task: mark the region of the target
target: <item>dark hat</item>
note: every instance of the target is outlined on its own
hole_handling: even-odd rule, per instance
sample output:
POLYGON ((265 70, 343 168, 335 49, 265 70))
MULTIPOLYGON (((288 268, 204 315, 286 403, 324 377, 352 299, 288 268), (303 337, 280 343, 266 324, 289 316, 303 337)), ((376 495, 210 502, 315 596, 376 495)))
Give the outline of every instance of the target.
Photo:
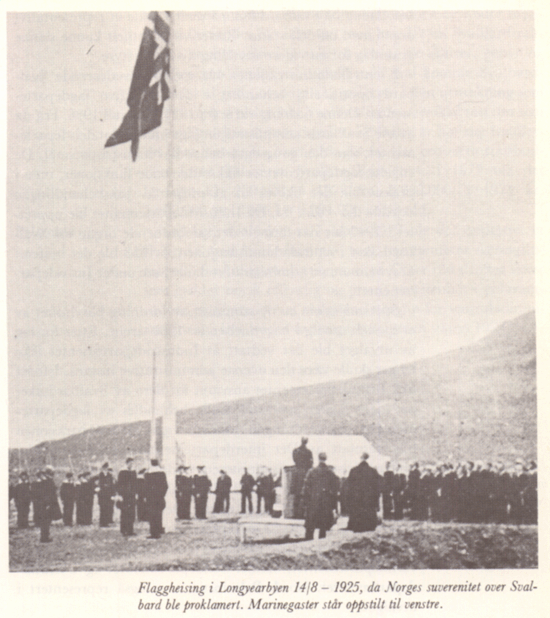
POLYGON ((154 458, 149 461, 151 461, 151 465, 154 466, 159 466, 159 460, 155 458, 154 458))
POLYGON ((203 465, 199 465, 198 464, 197 469, 204 469, 205 466, 203 465))
POLYGON ((134 461, 134 458, 130 456, 126 458, 125 462, 128 463, 131 461, 134 461))
POLYGON ((325 461, 327 460, 327 456, 325 452, 320 452, 322 453, 319 453, 318 457, 320 461, 325 461))
POLYGON ((73 477, 73 473, 71 472, 67 472, 66 474, 66 478, 71 478, 73 477))
POLYGON ((148 470, 145 468, 143 468, 139 470, 138 473, 139 474, 146 474, 144 473, 148 470))
POLYGON ((102 469, 104 468, 108 468, 109 466, 108 462, 106 462, 102 465, 102 469))
POLYGON ((369 457, 369 453, 365 452, 363 452, 360 458, 361 460, 365 460, 366 461, 369 457))
POLYGON ((302 437, 301 440, 302 444, 307 444, 308 442, 308 438, 306 437, 302 437))

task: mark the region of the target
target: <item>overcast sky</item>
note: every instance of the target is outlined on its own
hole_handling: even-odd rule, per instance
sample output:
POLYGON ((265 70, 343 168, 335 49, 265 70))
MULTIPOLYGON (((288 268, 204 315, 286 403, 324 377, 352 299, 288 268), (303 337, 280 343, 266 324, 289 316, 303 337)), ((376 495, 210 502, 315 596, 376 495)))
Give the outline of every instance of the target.
MULTIPOLYGON (((176 215, 175 220, 176 402, 177 409, 358 375, 471 343, 502 321, 534 308, 534 30, 532 13, 281 13, 178 13, 176 49, 176 215)), ((131 161, 128 144, 104 150, 104 141, 120 125, 146 13, 28 13, 8 15, 8 154, 7 199, 9 394, 10 446, 27 446, 99 425, 148 418, 151 409, 152 353, 157 351, 157 407, 162 410, 165 191, 167 124, 142 138, 137 163, 131 161)))

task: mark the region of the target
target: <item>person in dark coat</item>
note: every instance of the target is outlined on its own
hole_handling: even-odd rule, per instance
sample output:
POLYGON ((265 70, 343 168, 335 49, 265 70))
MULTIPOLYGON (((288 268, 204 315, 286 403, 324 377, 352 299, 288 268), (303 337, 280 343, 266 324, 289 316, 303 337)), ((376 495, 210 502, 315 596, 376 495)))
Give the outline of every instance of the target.
POLYGON ((142 468, 137 472, 136 479, 136 511, 137 521, 142 522, 147 520, 146 508, 144 492, 144 476, 147 470, 146 468, 142 468))
POLYGON ((252 492, 255 485, 255 480, 253 476, 248 472, 247 468, 244 468, 244 473, 240 480, 241 490, 241 514, 246 513, 246 507, 248 503, 248 512, 253 513, 252 492))
POLYGON ((507 502, 506 489, 509 476, 504 466, 504 462, 498 461, 495 467, 495 471, 493 495, 493 522, 502 524, 507 522, 507 510, 508 506, 507 502))
POLYGON ((406 503, 406 493, 407 479, 405 474, 401 468, 401 464, 398 463, 394 474, 394 483, 392 492, 394 507, 394 518, 397 520, 402 520, 404 516, 404 511, 406 503))
POLYGON ((510 503, 510 523, 515 524, 523 524, 525 515, 524 508, 524 492, 527 487, 529 480, 528 476, 524 468, 523 461, 518 459, 515 464, 514 470, 510 480, 509 505, 510 503))
POLYGON ((382 492, 383 518, 386 520, 394 518, 394 513, 393 490, 395 481, 394 477, 394 473, 391 469, 391 461, 386 461, 386 467, 382 481, 382 492))
POLYGON ((232 483, 231 479, 224 470, 221 470, 219 478, 217 480, 215 492, 216 496, 213 512, 215 513, 228 512, 230 504, 230 492, 232 483))
POLYGON ((411 466, 409 471, 407 489, 407 502, 410 509, 410 518, 416 520, 421 519, 422 503, 422 498, 420 488, 420 477, 421 475, 418 462, 414 462, 411 466))
POLYGON ((537 472, 537 465, 535 461, 531 461, 528 467, 527 474, 527 483, 524 492, 524 513, 525 511, 524 523, 533 525, 538 523, 538 501, 537 472))
POLYGON ((85 508, 86 510, 85 501, 85 496, 86 488, 82 486, 85 484, 85 478, 83 472, 78 475, 77 483, 76 481, 75 486, 75 493, 76 515, 76 525, 84 525, 85 521, 85 508))
POLYGON ((302 500, 302 492, 304 480, 307 473, 313 466, 314 461, 311 450, 307 447, 308 437, 302 437, 300 446, 294 449, 292 455, 295 467, 292 474, 292 478, 290 488, 290 492, 294 497, 294 517, 301 519, 304 515, 302 500))
POLYGON ((275 486, 273 477, 270 470, 264 469, 260 473, 256 482, 257 504, 257 513, 261 513, 261 504, 263 499, 265 512, 272 514, 275 495, 275 486))
POLYGON ((430 506, 437 511, 438 505, 436 503, 438 499, 438 495, 435 491, 435 481, 431 466, 424 466, 420 474, 417 515, 415 519, 424 521, 428 520, 430 511, 430 506))
POLYGON ((444 466, 441 482, 441 521, 448 522, 456 519, 456 506, 455 497, 457 489, 457 477, 456 472, 450 463, 444 466))
POLYGON ((176 478, 176 490, 177 512, 177 518, 184 520, 189 520, 191 517, 191 502, 193 491, 193 480, 189 474, 189 466, 179 466, 176 478))
POLYGON ((73 517, 76 498, 76 489, 72 472, 68 472, 65 479, 60 486, 60 497, 63 507, 63 522, 65 526, 72 526, 73 522, 73 517))
POLYGON ((112 467, 108 467, 108 473, 112 480, 112 484, 110 504, 108 508, 108 512, 107 516, 108 524, 114 524, 114 512, 116 489, 116 482, 113 469, 112 467))
POLYGON ((208 496, 212 484, 204 470, 204 466, 197 466, 197 473, 193 479, 193 490, 195 501, 195 514, 197 519, 206 519, 206 515, 208 496))
POLYGON ((144 492, 147 516, 150 526, 150 534, 149 538, 155 539, 159 539, 164 530, 162 524, 162 513, 166 505, 165 498, 168 487, 166 473, 161 469, 158 459, 151 459, 151 466, 148 472, 145 473, 144 480, 144 492))
POLYGON ((319 538, 325 538, 327 530, 331 528, 335 520, 340 482, 336 474, 326 464, 327 456, 323 452, 319 454, 319 462, 318 466, 309 470, 304 480, 302 495, 302 501, 305 512, 305 540, 313 540, 314 530, 319 528, 319 538))
POLYGON ((21 472, 19 481, 13 488, 13 497, 17 511, 17 526, 21 529, 29 528, 29 516, 31 501, 31 485, 26 471, 21 472))
POLYGON ((89 471, 85 471, 80 484, 79 497, 82 503, 82 525, 91 525, 93 520, 93 508, 95 492, 95 481, 92 479, 89 471))
POLYGON ((488 520, 489 504, 490 474, 484 462, 478 461, 471 475, 472 522, 477 523, 483 523, 488 520))
POLYGON ((41 491, 41 485, 44 479, 41 471, 37 471, 31 484, 31 499, 33 510, 33 524, 36 528, 40 526, 41 514, 40 507, 41 509, 41 504, 39 498, 41 491))
POLYGON ((40 487, 38 498, 40 505, 41 516, 40 523, 40 542, 51 542, 50 531, 50 525, 53 520, 61 519, 62 515, 57 498, 57 492, 54 480, 54 472, 52 467, 48 466, 45 470, 40 487))
POLYGON ((376 470, 368 465, 367 461, 369 457, 368 453, 362 453, 360 464, 350 470, 348 481, 349 502, 348 506, 349 512, 348 529, 357 532, 371 531, 375 529, 378 524, 378 518, 380 491, 380 476, 376 470))
POLYGON ((134 460, 131 456, 126 459, 126 469, 119 472, 117 480, 116 490, 119 497, 118 505, 121 511, 120 522, 120 531, 123 536, 135 536, 133 527, 135 519, 136 511, 137 476, 135 470, 132 469, 134 460))
POLYGON ((109 471, 109 463, 104 463, 97 478, 97 489, 99 509, 99 527, 106 527, 112 522, 113 516, 113 499, 115 492, 115 482, 113 477, 109 471))

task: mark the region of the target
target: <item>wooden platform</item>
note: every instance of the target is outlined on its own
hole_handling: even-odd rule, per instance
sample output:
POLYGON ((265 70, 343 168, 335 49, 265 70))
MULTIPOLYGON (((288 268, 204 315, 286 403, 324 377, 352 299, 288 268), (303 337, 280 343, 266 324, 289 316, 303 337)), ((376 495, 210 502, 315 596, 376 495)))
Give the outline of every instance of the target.
POLYGON ((239 534, 241 543, 246 543, 247 539, 246 534, 247 529, 251 527, 274 526, 295 526, 304 527, 304 519, 275 518, 271 517, 259 517, 252 516, 248 517, 243 517, 239 519, 239 534))

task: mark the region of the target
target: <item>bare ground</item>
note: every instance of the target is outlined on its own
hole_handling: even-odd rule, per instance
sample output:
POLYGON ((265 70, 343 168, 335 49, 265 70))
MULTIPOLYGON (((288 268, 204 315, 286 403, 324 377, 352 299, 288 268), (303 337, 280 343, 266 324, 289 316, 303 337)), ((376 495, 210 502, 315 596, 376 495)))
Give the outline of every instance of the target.
POLYGON ((409 521, 385 522, 375 532, 355 534, 344 529, 345 519, 341 518, 337 528, 330 531, 325 540, 302 541, 304 529, 299 526, 258 526, 248 532, 247 544, 240 543, 238 517, 221 515, 202 521, 178 522, 176 532, 164 535, 160 540, 147 539, 148 524, 136 524, 136 536, 128 538, 122 537, 116 525, 101 529, 97 525, 65 527, 56 522, 52 527, 53 543, 39 544, 39 529, 19 530, 10 526, 10 571, 78 571, 235 570, 392 569, 463 569, 536 568, 538 563, 538 535, 536 526, 521 526, 485 524, 442 524, 409 521))

